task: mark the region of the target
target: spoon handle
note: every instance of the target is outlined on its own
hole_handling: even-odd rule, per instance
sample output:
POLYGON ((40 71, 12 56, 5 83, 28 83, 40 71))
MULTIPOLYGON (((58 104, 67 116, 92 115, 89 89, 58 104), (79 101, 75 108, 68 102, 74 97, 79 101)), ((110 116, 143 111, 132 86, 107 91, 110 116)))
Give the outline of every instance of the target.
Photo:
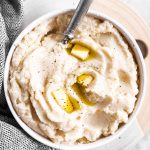
POLYGON ((70 22, 65 33, 64 34, 65 38, 64 36, 64 42, 66 43, 68 40, 73 38, 75 29, 78 25, 80 21, 86 14, 93 0, 80 0, 80 1, 76 9, 70 22))

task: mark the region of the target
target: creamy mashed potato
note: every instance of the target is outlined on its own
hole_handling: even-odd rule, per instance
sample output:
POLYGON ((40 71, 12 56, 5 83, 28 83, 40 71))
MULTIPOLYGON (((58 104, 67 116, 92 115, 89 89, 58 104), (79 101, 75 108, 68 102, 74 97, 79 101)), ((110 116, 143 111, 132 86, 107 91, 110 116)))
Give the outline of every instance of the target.
POLYGON ((88 59, 83 62, 67 52, 64 46, 61 42, 65 30, 70 19, 70 15, 63 15, 44 22, 36 27, 23 38, 21 42, 17 45, 11 60, 9 82, 8 80, 10 98, 17 113, 26 124, 35 131, 47 138, 56 143, 72 144, 93 142, 104 136, 107 136, 112 134, 118 129, 120 124, 127 123, 129 115, 133 110, 137 99, 136 96, 138 94, 137 75, 137 66, 135 62, 129 46, 122 36, 110 22, 106 21, 101 21, 95 18, 87 16, 82 21, 76 31, 72 43, 86 43, 95 53, 88 59), (78 100, 81 109, 79 109, 70 113, 66 112, 58 103, 53 96, 52 92, 60 88, 65 89, 67 93, 78 100), (85 93, 87 98, 95 102, 95 104, 91 106, 85 104, 76 96, 74 96, 74 92, 71 88, 77 81, 77 77, 82 74, 90 74, 93 78, 92 82, 85 89, 85 93))

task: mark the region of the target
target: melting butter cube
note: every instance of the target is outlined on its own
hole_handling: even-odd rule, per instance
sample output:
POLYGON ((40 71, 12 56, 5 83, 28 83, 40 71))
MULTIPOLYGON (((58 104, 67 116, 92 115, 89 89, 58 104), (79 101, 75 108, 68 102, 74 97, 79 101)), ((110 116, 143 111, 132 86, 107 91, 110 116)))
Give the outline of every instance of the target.
POLYGON ((68 113, 74 112, 73 111, 73 107, 68 95, 67 95, 65 90, 63 89, 59 89, 53 92, 52 93, 52 94, 56 101, 62 108, 63 109, 68 113))
POLYGON ((93 78, 91 75, 87 74, 83 74, 77 77, 77 83, 78 83, 83 86, 86 87, 92 82, 93 78))
POLYGON ((75 44, 71 51, 71 54, 76 57, 82 60, 86 60, 88 58, 90 51, 89 49, 78 44, 75 44))

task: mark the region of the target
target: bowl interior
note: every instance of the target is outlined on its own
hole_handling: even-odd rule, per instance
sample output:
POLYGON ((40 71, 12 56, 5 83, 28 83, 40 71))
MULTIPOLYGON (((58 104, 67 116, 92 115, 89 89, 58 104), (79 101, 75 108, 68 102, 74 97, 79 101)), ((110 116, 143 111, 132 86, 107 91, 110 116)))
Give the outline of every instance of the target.
POLYGON ((124 125, 119 128, 114 134, 96 141, 96 142, 91 143, 82 145, 72 145, 74 146, 65 145, 61 144, 61 145, 53 143, 47 139, 37 133, 30 128, 19 118, 12 105, 7 88, 8 88, 7 85, 9 77, 9 68, 12 55, 15 48, 25 35, 29 32, 40 23, 44 21, 53 17, 55 17, 61 14, 68 13, 74 11, 73 9, 68 9, 66 10, 62 9, 64 10, 59 10, 51 12, 43 16, 36 20, 27 27, 18 37, 15 41, 10 50, 6 61, 4 75, 4 89, 7 102, 10 109, 13 115, 16 120, 20 125, 27 133, 38 141, 46 145, 51 146, 56 148, 67 149, 90 149, 104 144, 107 143, 120 135, 131 123, 137 114, 140 108, 142 101, 145 89, 145 68, 143 58, 140 50, 135 40, 134 39, 122 25, 115 21, 111 18, 103 14, 93 11, 89 12, 89 15, 93 15, 92 16, 100 19, 101 20, 107 20, 111 22, 120 32, 125 38, 133 51, 136 61, 138 65, 140 81, 139 84, 139 90, 138 99, 136 103, 135 108, 133 112, 130 116, 127 124, 124 125))

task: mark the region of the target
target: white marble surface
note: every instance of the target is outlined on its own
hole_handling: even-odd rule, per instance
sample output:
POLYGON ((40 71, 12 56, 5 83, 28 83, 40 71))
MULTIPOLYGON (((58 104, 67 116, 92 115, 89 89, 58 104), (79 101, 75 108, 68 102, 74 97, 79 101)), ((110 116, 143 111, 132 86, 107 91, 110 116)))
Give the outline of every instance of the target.
MULTIPOLYGON (((150 148, 150 134, 149 134, 141 140, 140 140, 142 137, 143 136, 140 130, 136 121, 135 121, 129 129, 120 137, 116 140, 100 148, 94 149, 96 150, 100 150, 98 149, 105 150, 110 150, 110 146, 111 148, 111 150, 149 150, 150 148), (129 132, 130 134, 130 135, 128 134, 129 132)), ((62 6, 62 0, 24 0, 25 2, 25 19, 23 27, 24 28, 31 22, 43 14, 44 14, 50 11, 61 8, 62 6), (51 2, 51 6, 50 4, 51 2)), ((150 26, 150 0, 122 0, 127 3, 136 11, 142 16, 146 19, 145 20, 149 23, 150 26)), ((73 4, 71 2, 67 3, 65 2, 68 1, 73 1, 74 4, 76 4, 76 2, 74 2, 79 0, 63 0, 63 2, 65 5, 65 7, 69 7, 73 4)))

